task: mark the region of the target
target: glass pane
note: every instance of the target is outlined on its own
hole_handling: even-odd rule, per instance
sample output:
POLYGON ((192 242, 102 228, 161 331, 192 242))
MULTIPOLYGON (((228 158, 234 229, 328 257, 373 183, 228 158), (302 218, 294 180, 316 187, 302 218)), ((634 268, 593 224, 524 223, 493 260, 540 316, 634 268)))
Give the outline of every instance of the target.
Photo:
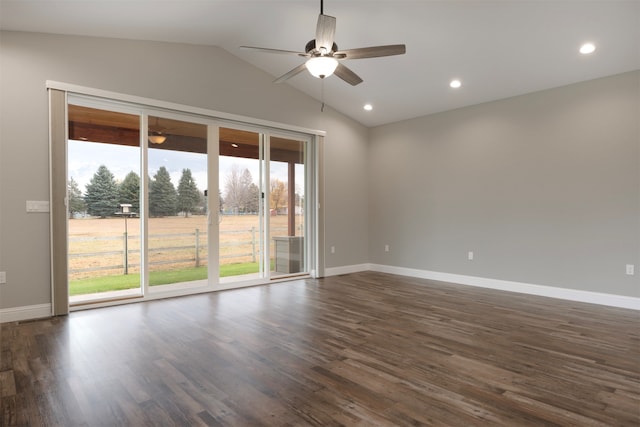
POLYGON ((275 278, 284 275, 307 272, 304 237, 305 233, 305 218, 304 201, 306 184, 305 179, 305 141, 273 137, 270 140, 270 233, 271 239, 270 258, 271 277, 275 278))
POLYGON ((261 266, 262 245, 263 241, 261 196, 263 192, 260 182, 260 134, 253 132, 227 128, 220 128, 219 185, 220 208, 219 219, 219 263, 221 282, 262 277, 264 270, 261 266))
POLYGON ((69 123, 67 184, 69 218, 68 223, 68 248, 70 304, 77 304, 99 299, 120 298, 141 295, 140 270, 140 175, 139 116, 73 105, 68 105, 69 123))
POLYGON ((209 238, 208 233, 207 206, 205 192, 208 180, 207 173, 207 125, 159 117, 149 116, 148 159, 149 184, 148 191, 148 247, 149 281, 150 291, 178 289, 188 287, 207 285, 208 246, 209 238))

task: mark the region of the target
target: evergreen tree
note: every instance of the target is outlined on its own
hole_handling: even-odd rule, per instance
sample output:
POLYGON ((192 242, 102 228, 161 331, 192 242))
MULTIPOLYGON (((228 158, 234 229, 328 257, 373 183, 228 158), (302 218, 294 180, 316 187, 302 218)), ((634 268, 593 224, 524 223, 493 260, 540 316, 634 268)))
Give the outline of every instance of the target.
POLYGON ((119 194, 119 204, 132 204, 131 210, 136 213, 140 214, 140 177, 135 172, 131 171, 127 175, 118 188, 119 194))
POLYGON ((76 181, 72 176, 68 182, 67 188, 68 202, 69 218, 73 218, 74 214, 84 212, 86 211, 86 205, 82 196, 82 192, 80 190, 76 181))
POLYGON ((202 214, 206 214, 207 210, 208 210, 207 203, 207 198, 204 194, 203 192, 198 190, 198 202, 193 212, 196 213, 202 214))
POLYGON ((168 216, 175 215, 176 211, 177 197, 176 189, 171 181, 170 175, 166 168, 163 166, 158 169, 150 186, 149 197, 149 211, 151 216, 168 216))
POLYGON ((86 191, 84 199, 87 207, 87 211, 89 215, 96 216, 103 218, 114 215, 119 209, 118 202, 118 188, 114 176, 105 165, 101 165, 96 172, 86 187, 86 191))
POLYGON ((201 195, 198 189, 190 169, 183 169, 177 191, 177 210, 185 213, 185 217, 188 217, 190 213, 194 212, 200 203, 201 195))

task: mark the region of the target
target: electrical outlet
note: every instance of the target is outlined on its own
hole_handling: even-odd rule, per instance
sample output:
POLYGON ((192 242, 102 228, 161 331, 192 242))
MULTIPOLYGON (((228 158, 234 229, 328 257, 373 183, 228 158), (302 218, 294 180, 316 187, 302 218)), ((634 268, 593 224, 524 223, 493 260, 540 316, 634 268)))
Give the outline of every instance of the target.
POLYGON ((470 261, 474 259, 474 253, 473 251, 469 251, 468 254, 468 260, 470 260, 470 261))
POLYGON ((388 244, 387 243, 384 247, 384 251, 387 252, 391 251, 390 250, 390 248, 388 244))
POLYGON ((2 271, 1 273, 0 271, 0 284, 5 284, 6 282, 6 272, 2 271))
POLYGON ((635 273, 635 266, 632 264, 627 264, 626 267, 626 274, 629 275, 634 275, 635 273))
POLYGON ((330 248, 330 252, 331 254, 335 254, 336 248, 335 250, 335 246, 331 246, 330 248))

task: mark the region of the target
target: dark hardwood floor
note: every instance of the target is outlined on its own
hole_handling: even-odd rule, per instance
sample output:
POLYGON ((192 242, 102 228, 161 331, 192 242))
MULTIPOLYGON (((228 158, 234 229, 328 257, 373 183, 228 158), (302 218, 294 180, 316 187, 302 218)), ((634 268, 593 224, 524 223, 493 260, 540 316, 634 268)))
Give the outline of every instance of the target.
POLYGON ((1 325, 0 414, 3 426, 195 426, 199 425, 276 426, 402 426, 406 425, 505 426, 636 426, 640 425, 640 312, 367 272, 314 280, 307 280, 72 313, 66 317, 1 325))

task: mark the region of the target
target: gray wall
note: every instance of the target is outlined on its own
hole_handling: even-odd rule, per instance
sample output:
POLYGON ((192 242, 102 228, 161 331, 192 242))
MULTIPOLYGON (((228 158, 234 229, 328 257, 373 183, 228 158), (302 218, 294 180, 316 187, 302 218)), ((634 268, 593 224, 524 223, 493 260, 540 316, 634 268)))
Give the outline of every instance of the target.
POLYGON ((285 85, 272 85, 273 78, 222 50, 211 47, 10 32, 0 32, 0 270, 7 272, 8 283, 0 286, 0 309, 50 303, 49 227, 47 214, 26 214, 25 200, 48 200, 48 147, 46 79, 184 104, 327 131, 325 154, 325 191, 326 247, 336 246, 336 254, 326 253, 327 268, 372 263, 640 297, 640 274, 625 276, 624 264, 635 264, 640 271, 640 72, 630 73, 388 125, 369 130, 328 108, 320 114, 318 102, 285 85), (475 251, 476 260, 466 261, 467 251, 475 251), (385 243, 392 248, 387 254, 383 250, 385 243))
POLYGON ((378 127, 371 130, 369 155, 370 217, 369 255, 371 263, 637 297, 640 294, 640 72, 633 72, 378 127), (625 264, 635 264, 636 276, 625 276, 625 264), (467 261, 467 251, 474 251, 475 260, 467 261), (390 252, 384 253, 384 244, 390 244, 390 252))
POLYGON ((327 178, 325 184, 326 243, 341 248, 336 254, 326 256, 327 267, 365 263, 368 259, 367 189, 366 156, 368 129, 328 108, 322 114, 318 102, 286 85, 272 85, 273 77, 243 62, 221 49, 201 46, 11 32, 0 32, 0 271, 7 271, 7 284, 0 286, 0 309, 50 303, 49 218, 47 214, 26 214, 25 200, 49 200, 48 143, 48 108, 45 81, 51 80, 183 104, 326 131, 325 164, 327 178))

